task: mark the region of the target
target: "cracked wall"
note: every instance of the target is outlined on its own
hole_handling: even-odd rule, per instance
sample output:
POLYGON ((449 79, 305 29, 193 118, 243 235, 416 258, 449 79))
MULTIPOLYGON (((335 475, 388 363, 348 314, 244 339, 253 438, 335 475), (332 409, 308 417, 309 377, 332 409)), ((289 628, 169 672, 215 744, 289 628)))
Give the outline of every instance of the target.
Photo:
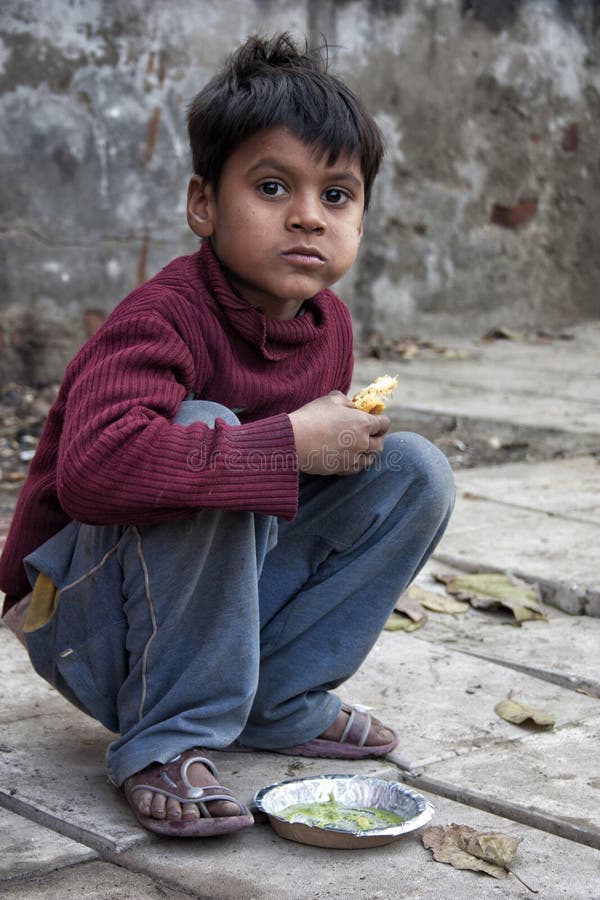
POLYGON ((600 73, 598 55, 600 2, 593 0, 249 0, 175 0, 167 5, 156 0, 45 0, 4 0, 0 20, 0 157, 2 161, 0 237, 0 377, 43 382, 59 378, 70 356, 126 292, 177 254, 193 250, 197 243, 185 225, 184 202, 190 167, 185 134, 185 107, 226 54, 251 31, 289 29, 295 34, 326 35, 333 66, 362 94, 384 131, 389 152, 375 188, 359 262, 338 288, 352 310, 360 338, 374 330, 395 337, 453 332, 477 335, 496 325, 552 330, 600 313, 597 297, 598 270, 600 73))

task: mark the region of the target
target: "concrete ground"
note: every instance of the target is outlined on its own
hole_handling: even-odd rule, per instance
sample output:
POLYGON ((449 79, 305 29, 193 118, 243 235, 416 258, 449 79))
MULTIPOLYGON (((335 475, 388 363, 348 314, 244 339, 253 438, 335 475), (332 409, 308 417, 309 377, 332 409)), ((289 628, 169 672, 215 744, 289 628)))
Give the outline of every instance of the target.
POLYGON ((400 747, 384 761, 351 763, 294 758, 271 754, 213 754, 223 781, 247 801, 265 784, 305 774, 357 771, 403 781, 426 796, 435 808, 432 825, 462 824, 486 831, 501 831, 524 839, 505 881, 435 862, 416 831, 384 847, 358 851, 328 850, 284 841, 264 821, 237 835, 214 840, 181 842, 153 837, 136 825, 122 797, 106 782, 102 758, 112 735, 77 711, 31 672, 24 650, 5 628, 0 628, 0 674, 3 698, 0 714, 0 896, 30 900, 64 898, 120 900, 199 898, 215 900, 369 900, 394 897, 433 900, 531 896, 517 875, 544 899, 600 900, 600 578, 596 570, 600 538, 600 323, 591 323, 568 340, 453 345, 450 352, 425 351, 412 360, 360 360, 356 368, 357 388, 384 370, 398 372, 401 382, 389 411, 396 427, 416 427, 453 449, 459 500, 447 534, 418 581, 423 588, 442 591, 434 576, 459 571, 515 573, 540 587, 547 618, 516 625, 510 613, 470 609, 460 614, 428 612, 427 623, 415 632, 385 631, 360 671, 342 689, 343 698, 372 708, 401 733, 400 747), (509 723, 494 713, 495 704, 508 695, 555 715, 552 730, 533 730, 509 723), (488 447, 510 461, 492 466, 465 467, 471 446, 488 447))

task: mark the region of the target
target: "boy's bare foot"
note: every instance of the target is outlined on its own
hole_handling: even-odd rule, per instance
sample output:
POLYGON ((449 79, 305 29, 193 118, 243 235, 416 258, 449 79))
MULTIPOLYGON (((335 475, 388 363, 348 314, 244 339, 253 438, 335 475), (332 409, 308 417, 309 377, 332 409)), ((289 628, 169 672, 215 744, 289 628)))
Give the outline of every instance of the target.
MULTIPOLYGON (((383 725, 380 721, 372 717, 370 729, 365 740, 365 746, 369 746, 388 745, 394 738, 394 733, 383 725)), ((335 741, 339 741, 347 725, 351 713, 346 708, 342 708, 331 726, 324 732, 320 735, 320 739, 335 741)))
MULTIPOLYGON (((159 793, 149 790, 138 789, 131 795, 130 804, 140 815, 153 818, 158 820, 189 821, 199 819, 201 814, 197 804, 192 802, 182 803, 159 793)), ((205 766, 199 763, 192 763, 187 770, 187 777, 191 785, 195 787, 218 786, 218 782, 205 766)), ((205 804, 212 817, 239 816, 239 808, 237 804, 229 801, 215 801, 205 804)), ((163 768, 161 764, 157 763, 150 767, 146 771, 153 769, 157 771, 163 768)), ((165 782, 164 786, 168 791, 169 785, 165 782)))
POLYGON ((234 832, 252 825, 254 820, 249 808, 234 796, 232 791, 219 785, 217 768, 198 748, 192 748, 178 755, 165 763, 153 763, 125 780, 123 790, 137 820, 151 832, 172 837, 199 837, 214 836, 234 832))

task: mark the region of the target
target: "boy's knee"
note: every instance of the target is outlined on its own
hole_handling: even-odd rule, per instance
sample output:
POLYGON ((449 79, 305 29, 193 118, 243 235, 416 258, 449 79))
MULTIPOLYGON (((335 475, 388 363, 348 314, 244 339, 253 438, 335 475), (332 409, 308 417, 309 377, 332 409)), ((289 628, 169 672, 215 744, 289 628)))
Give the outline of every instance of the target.
POLYGON ((451 508, 454 502, 455 488, 453 473, 446 456, 429 440, 418 434, 410 432, 393 433, 386 438, 384 453, 387 470, 411 474, 413 483, 417 484, 430 498, 431 502, 436 502, 443 507, 451 508))
POLYGON ((187 400, 182 402, 174 420, 174 424, 187 425, 197 422, 202 422, 212 427, 217 419, 221 419, 227 424, 232 425, 236 425, 240 424, 238 417, 227 407, 223 405, 212 401, 196 400, 187 400))

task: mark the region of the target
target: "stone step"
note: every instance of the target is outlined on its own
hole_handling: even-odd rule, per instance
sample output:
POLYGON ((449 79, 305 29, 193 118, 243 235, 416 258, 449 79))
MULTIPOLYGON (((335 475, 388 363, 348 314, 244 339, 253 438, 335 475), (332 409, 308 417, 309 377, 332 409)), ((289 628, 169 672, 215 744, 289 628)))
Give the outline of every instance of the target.
POLYGON ((28 819, 0 807, 0 883, 42 876, 52 871, 96 859, 98 855, 88 847, 64 837, 55 831, 37 824, 28 819))
POLYGON ((12 884, 3 885, 1 892, 4 900, 54 900, 66 898, 77 898, 81 900, 148 900, 150 898, 162 898, 162 900, 193 900, 187 890, 160 883, 153 877, 142 873, 131 872, 119 865, 99 860, 60 869, 46 876, 12 884))
MULTIPOLYGON (((570 615, 552 607, 545 606, 546 621, 534 620, 524 622, 519 626, 511 612, 500 610, 480 610, 470 607, 464 613, 452 615, 428 611, 425 625, 411 634, 414 638, 463 652, 590 696, 600 698, 600 618, 570 615)), ((417 578, 416 584, 427 591, 447 596, 444 586, 436 580, 435 575, 461 575, 460 570, 432 559, 417 578)))
POLYGON ((456 467, 506 462, 511 459, 549 459, 559 455, 569 456, 600 451, 600 378, 600 324, 591 323, 573 331, 573 341, 556 341, 544 344, 522 341, 498 341, 488 344, 450 339, 447 354, 425 349, 412 359, 362 357, 356 360, 352 393, 384 372, 398 376, 398 386, 386 410, 392 421, 392 429, 417 431, 437 443, 452 460, 456 467))
MULTIPOLYGON (((433 824, 459 823, 504 831, 526 838, 514 869, 537 889, 559 887, 564 896, 590 898, 595 876, 596 812, 588 810, 588 795, 594 798, 589 750, 599 720, 597 700, 540 678, 416 638, 414 634, 385 632, 360 671, 339 692, 345 699, 375 708, 378 716, 398 729, 402 743, 387 761, 310 760, 269 753, 239 754, 212 752, 222 780, 246 801, 263 785, 298 776, 332 772, 369 773, 391 778, 414 777, 410 772, 423 771, 416 788, 431 791, 436 814, 433 824), (532 705, 554 712, 558 722, 554 733, 527 735, 494 714, 494 704, 512 691, 532 705), (517 767, 522 754, 528 779, 517 779, 513 787, 507 774, 494 775, 494 762, 517 767), (535 808, 532 827, 522 823, 524 780, 529 784, 525 796, 535 808), (570 792, 562 819, 558 814, 557 786, 570 792), (568 840, 545 832, 556 818, 568 840), (570 892, 575 862, 582 894, 570 892), (508 817, 501 820, 480 809, 483 803, 508 817), (464 798, 462 805, 442 796, 445 791, 464 798), (477 771, 489 772, 489 777, 476 779, 477 771), (563 771, 569 781, 551 777, 563 771), (560 746, 546 742, 566 737, 560 746)), ((345 898, 397 896, 400 884, 411 883, 415 897, 472 897, 483 877, 436 864, 422 846, 419 832, 365 855, 320 850, 282 841, 265 825, 209 844, 155 839, 136 824, 122 796, 105 781, 104 752, 112 736, 66 702, 27 667, 23 649, 6 629, 0 629, 0 678, 11 685, 13 700, 0 714, 3 750, 0 756, 0 804, 34 822, 41 823, 139 874, 189 893, 220 897, 245 896, 266 900, 273 896, 298 900, 298 885, 310 884, 311 898, 338 890, 343 876, 345 898)), ((9 895, 35 900, 39 897, 65 895, 70 875, 65 871, 30 883, 30 893, 9 895)), ((523 887, 512 876, 502 883, 503 896, 522 897, 523 887)), ((559 630, 546 632, 548 661, 555 657, 559 630)), ((532 622, 518 634, 544 634, 545 622, 532 622)), ((95 862, 71 870, 85 898, 84 870, 95 862)), ((497 640, 502 644, 507 627, 497 624, 497 640)), ((102 878, 118 874, 104 868, 102 878)), ((123 889, 130 885, 124 872, 123 889)))
POLYGON ((380 374, 398 375, 399 385, 392 398, 395 405, 453 416, 496 420, 531 427, 600 435, 600 322, 591 322, 573 330, 573 341, 538 343, 527 341, 496 341, 488 344, 450 339, 446 354, 425 349, 411 360, 364 357, 356 360, 353 385, 358 389, 380 374))
POLYGON ((597 549, 600 538, 600 468, 593 456, 580 459, 539 463, 508 464, 504 466, 465 470, 456 475, 458 493, 456 507, 448 529, 435 553, 436 560, 466 571, 492 571, 509 572, 539 585, 544 602, 570 613, 600 617, 600 580, 597 549))
POLYGON ((534 707, 552 711, 559 725, 582 721, 598 712, 597 700, 541 678, 459 652, 451 648, 416 639, 416 633, 386 632, 380 638, 364 666, 343 687, 343 696, 349 702, 363 705, 374 710, 376 715, 398 729, 401 743, 389 758, 404 768, 412 770, 426 767, 440 760, 462 756, 478 749, 506 741, 507 736, 520 737, 494 711, 495 704, 512 693, 534 707))
MULTIPOLYGON (((402 742, 390 758, 405 769, 416 770, 505 742, 508 736, 517 741, 521 735, 494 713, 494 705, 513 691, 533 706, 553 711, 559 727, 586 721, 597 714, 597 700, 530 675, 415 638, 408 633, 383 633, 362 669, 343 686, 344 699, 376 709, 378 716, 398 729, 402 742)), ((136 824, 122 796, 105 781, 104 754, 112 736, 62 698, 24 665, 24 650, 5 628, 0 631, 0 676, 5 683, 10 676, 15 703, 0 711, 4 751, 0 756, 0 804, 101 852, 120 852, 148 837, 136 824)), ((280 777, 291 777, 295 772, 342 771, 362 771, 364 764, 345 761, 302 760, 298 769, 291 758, 268 754, 213 754, 229 785, 247 802, 257 788, 275 779, 272 765, 280 777)), ((531 624, 543 629, 543 621, 531 624)))
POLYGON ((483 748, 460 758, 442 760, 428 766, 425 772, 406 776, 405 780, 417 789, 421 788, 592 847, 600 850, 600 780, 597 763, 600 738, 600 715, 584 721, 483 748))
MULTIPOLYGON (((484 832, 499 832, 523 839, 511 867, 515 873, 501 881, 470 871, 462 871, 434 861, 431 852, 422 846, 423 829, 405 835, 394 843, 364 851, 330 850, 293 843, 279 838, 266 823, 245 831, 231 839, 214 841, 199 852, 192 841, 175 846, 173 841, 131 848, 119 857, 119 864, 149 874, 165 883, 190 891, 194 897, 209 897, 219 900, 242 898, 257 900, 342 900, 389 900, 393 898, 413 898, 417 900, 438 900, 450 897, 457 900, 499 896, 521 900, 530 895, 515 875, 519 876, 543 897, 549 899, 563 897, 572 900, 591 900, 598 897, 598 852, 593 849, 425 791, 424 796, 435 806, 431 825, 464 824, 484 832)), ((328 771, 328 760, 321 760, 322 772, 328 771)))
POLYGON ((559 457, 571 457, 600 451, 600 433, 574 431, 523 424, 498 418, 440 412, 435 409, 417 408, 391 403, 385 411, 391 421, 391 430, 419 433, 437 445, 447 456, 455 469, 483 465, 496 465, 519 460, 539 461, 559 457))
MULTIPOLYGON (((66 701, 31 670, 24 650, 7 628, 0 628, 0 679, 4 685, 10 683, 9 702, 0 709, 0 726, 2 733, 2 751, 0 755, 0 806, 103 853, 120 853, 132 846, 152 839, 150 834, 135 821, 122 794, 107 782, 104 753, 114 736, 66 701)), ((214 758, 229 786, 246 802, 250 802, 256 789, 281 777, 292 777, 295 771, 292 758, 267 754, 215 754, 214 758)), ((330 772, 363 772, 365 764, 340 760, 329 760, 327 765, 330 772)), ((306 759, 299 767, 307 775, 322 771, 322 761, 306 759)), ((369 769, 376 773, 386 765, 370 762, 369 769)))

